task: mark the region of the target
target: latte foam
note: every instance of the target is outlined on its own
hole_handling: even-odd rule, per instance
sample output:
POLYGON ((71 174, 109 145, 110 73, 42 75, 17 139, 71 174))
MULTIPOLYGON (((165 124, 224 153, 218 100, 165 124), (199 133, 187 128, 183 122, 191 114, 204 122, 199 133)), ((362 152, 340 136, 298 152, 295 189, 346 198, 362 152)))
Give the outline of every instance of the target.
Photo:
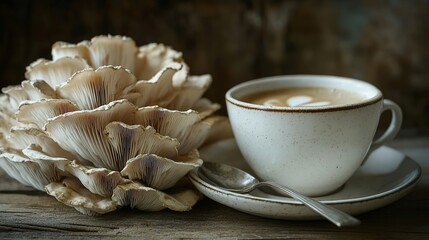
POLYGON ((265 91, 254 93, 245 96, 240 100, 247 102, 260 105, 284 107, 316 107, 325 106, 346 105, 360 102, 366 99, 364 95, 348 90, 331 88, 315 87, 296 87, 292 88, 287 88, 265 91))

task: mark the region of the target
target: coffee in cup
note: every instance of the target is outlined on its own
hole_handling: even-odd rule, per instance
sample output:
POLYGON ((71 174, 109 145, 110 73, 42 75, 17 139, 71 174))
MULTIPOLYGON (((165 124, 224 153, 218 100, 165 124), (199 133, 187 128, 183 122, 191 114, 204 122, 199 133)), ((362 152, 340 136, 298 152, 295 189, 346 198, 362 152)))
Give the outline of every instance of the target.
POLYGON ((394 138, 398 132, 402 121, 402 114, 399 106, 389 100, 384 100, 380 90, 368 83, 353 79, 331 76, 303 75, 273 77, 245 82, 234 87, 226 93, 227 108, 233 131, 239 148, 247 162, 257 175, 264 181, 273 181, 310 196, 318 196, 327 194, 334 191, 343 185, 353 174, 363 162, 367 154, 394 138), (376 140, 373 139, 377 128, 381 113, 387 110, 392 111, 392 118, 390 126, 382 136, 376 140))
POLYGON ((365 100, 365 96, 353 91, 335 88, 313 87, 296 87, 276 89, 253 93, 242 97, 240 100, 246 102, 259 105, 286 107, 309 107, 322 106, 345 105, 356 103, 365 100))

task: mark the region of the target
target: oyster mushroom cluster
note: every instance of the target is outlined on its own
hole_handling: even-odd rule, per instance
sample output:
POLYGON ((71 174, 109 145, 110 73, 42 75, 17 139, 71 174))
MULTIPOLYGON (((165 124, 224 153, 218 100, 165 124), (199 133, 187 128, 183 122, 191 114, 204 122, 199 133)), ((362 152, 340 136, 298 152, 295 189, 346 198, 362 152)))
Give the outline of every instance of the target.
POLYGON ((189 171, 201 165, 198 148, 205 143, 216 140, 229 131, 227 118, 212 115, 221 106, 201 97, 212 81, 209 75, 189 76, 189 68, 183 60, 181 53, 161 44, 151 44, 138 47, 131 38, 116 36, 101 36, 76 44, 57 42, 52 47, 52 60, 40 59, 28 66, 25 75, 26 79, 20 85, 3 88, 0 97, 0 166, 9 175, 24 184, 48 193, 59 201, 87 215, 98 215, 113 211, 124 206, 147 211, 158 211, 166 208, 177 211, 187 211, 199 200, 200 194, 190 186, 185 177, 189 171))

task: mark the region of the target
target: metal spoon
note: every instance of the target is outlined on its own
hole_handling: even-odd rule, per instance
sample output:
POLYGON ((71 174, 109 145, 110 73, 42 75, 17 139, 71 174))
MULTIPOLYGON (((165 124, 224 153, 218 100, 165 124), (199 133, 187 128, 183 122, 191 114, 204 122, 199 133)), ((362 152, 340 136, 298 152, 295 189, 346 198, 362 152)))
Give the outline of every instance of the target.
POLYGON ((346 213, 308 197, 294 191, 289 188, 280 185, 273 182, 260 182, 250 174, 237 168, 225 164, 210 162, 205 162, 200 168, 198 172, 204 175, 203 177, 209 180, 223 189, 231 192, 240 193, 248 193, 259 187, 266 186, 270 187, 277 192, 283 195, 291 197, 302 202, 302 203, 321 215, 339 227, 348 226, 359 225, 360 221, 346 213))

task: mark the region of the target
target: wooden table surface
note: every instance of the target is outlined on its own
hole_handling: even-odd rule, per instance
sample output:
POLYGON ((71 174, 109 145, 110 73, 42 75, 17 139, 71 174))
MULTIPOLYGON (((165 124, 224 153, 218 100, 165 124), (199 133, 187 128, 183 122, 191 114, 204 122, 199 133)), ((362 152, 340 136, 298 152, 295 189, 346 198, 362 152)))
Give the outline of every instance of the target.
POLYGON ((338 228, 326 221, 288 221, 267 219, 245 214, 219 204, 206 198, 199 202, 192 211, 184 213, 165 211, 150 213, 127 209, 123 209, 100 217, 88 217, 58 202, 53 198, 44 193, 31 190, 13 181, 3 178, 0 182, 0 239, 47 238, 59 239, 95 237, 96 238, 143 239, 176 238, 225 238, 229 239, 284 238, 349 239, 378 239, 382 238, 397 239, 429 239, 429 135, 417 137, 403 136, 390 145, 400 150, 415 160, 422 166, 423 176, 417 186, 404 198, 390 205, 359 216, 362 225, 350 228, 338 228))

